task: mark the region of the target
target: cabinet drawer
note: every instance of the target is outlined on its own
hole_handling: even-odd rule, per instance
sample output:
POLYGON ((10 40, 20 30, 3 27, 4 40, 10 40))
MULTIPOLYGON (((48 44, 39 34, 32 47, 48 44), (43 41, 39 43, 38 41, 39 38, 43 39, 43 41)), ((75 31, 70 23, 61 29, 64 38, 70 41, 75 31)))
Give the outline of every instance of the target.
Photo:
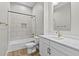
POLYGON ((57 49, 62 53, 69 56, 79 56, 79 51, 76 50, 66 46, 60 44, 55 42, 50 41, 50 46, 56 49, 57 49))
POLYGON ((49 40, 44 38, 40 38, 40 42, 43 43, 50 45, 49 44, 49 40))

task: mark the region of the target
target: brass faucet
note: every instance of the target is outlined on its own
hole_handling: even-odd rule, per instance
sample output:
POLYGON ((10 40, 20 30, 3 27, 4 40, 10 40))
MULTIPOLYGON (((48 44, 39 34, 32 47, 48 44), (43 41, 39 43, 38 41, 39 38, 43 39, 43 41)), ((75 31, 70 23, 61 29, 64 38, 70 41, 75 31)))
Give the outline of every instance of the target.
POLYGON ((59 39, 61 36, 61 35, 60 31, 57 31, 56 33, 59 39))
POLYGON ((64 38, 61 32, 59 31, 56 32, 56 33, 58 37, 58 38, 63 39, 64 39, 64 38))

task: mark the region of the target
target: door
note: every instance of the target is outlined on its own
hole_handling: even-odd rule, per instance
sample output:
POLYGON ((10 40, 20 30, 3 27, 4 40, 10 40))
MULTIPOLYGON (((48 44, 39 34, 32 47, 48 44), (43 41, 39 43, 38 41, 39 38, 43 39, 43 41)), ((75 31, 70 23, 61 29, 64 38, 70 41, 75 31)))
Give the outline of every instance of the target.
POLYGON ((10 5, 6 2, 0 2, 0 56, 2 56, 6 54, 8 41, 7 38, 8 40, 8 34, 7 36, 8 28, 7 20, 8 10, 8 5, 10 5))

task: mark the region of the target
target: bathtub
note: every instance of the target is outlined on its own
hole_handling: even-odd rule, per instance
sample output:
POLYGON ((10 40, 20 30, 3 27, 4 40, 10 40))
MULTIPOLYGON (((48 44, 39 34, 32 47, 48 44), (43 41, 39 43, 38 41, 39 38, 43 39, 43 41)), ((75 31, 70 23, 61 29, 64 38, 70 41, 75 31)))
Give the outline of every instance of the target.
POLYGON ((8 52, 13 51, 17 51, 15 50, 26 48, 25 45, 27 43, 35 40, 35 38, 26 38, 28 39, 23 39, 11 41, 9 41, 8 46, 8 52))

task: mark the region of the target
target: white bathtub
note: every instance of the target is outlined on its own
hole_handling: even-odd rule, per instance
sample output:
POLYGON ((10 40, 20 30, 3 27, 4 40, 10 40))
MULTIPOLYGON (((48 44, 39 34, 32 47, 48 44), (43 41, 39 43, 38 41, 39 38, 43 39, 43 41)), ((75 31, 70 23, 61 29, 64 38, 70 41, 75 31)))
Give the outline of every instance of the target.
POLYGON ((35 38, 26 38, 28 39, 23 39, 19 40, 9 41, 8 48, 8 52, 13 51, 24 48, 26 48, 25 45, 27 43, 35 40, 35 38))

